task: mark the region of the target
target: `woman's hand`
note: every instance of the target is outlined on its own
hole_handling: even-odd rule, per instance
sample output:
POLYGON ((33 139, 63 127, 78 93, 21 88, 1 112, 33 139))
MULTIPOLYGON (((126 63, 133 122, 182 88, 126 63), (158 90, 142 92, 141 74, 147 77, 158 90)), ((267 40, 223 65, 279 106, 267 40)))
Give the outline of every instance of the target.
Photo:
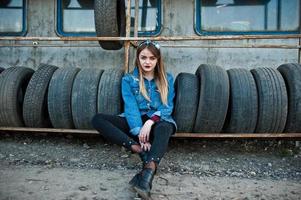
POLYGON ((144 124, 141 129, 138 138, 139 136, 139 140, 140 144, 144 143, 149 142, 149 139, 151 128, 154 123, 155 122, 151 120, 147 120, 144 124))
POLYGON ((150 151, 151 147, 151 146, 150 142, 145 142, 147 143, 141 143, 141 149, 144 151, 150 151))

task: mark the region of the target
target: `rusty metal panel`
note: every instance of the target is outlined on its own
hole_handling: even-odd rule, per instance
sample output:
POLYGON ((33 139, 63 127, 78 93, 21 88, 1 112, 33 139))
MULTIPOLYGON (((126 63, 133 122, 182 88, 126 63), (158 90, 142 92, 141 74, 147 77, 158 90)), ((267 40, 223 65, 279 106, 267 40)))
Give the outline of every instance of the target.
MULTIPOLYGON (((160 42, 168 71, 175 75, 181 72, 189 72, 193 73, 200 64, 204 63, 220 65, 226 69, 236 67, 244 67, 249 69, 262 66, 267 67, 275 67, 287 62, 297 62, 300 60, 299 56, 300 46, 299 41, 300 35, 276 36, 280 39, 273 39, 269 36, 223 36, 217 37, 211 36, 205 37, 196 35, 194 28, 194 14, 195 4, 194 0, 185 1, 179 0, 167 0, 162 2, 162 15, 163 23, 161 33, 158 38, 165 41, 160 42), (174 38, 177 41, 167 41, 174 38), (186 41, 187 37, 191 41, 186 41), (254 39, 258 37, 262 39, 254 39)), ((124 66, 126 56, 124 49, 116 51, 102 50, 95 38, 77 38, 77 40, 95 40, 86 42, 74 41, 71 37, 69 41, 51 41, 60 39, 56 33, 56 1, 48 0, 42 1, 32 0, 28 2, 28 27, 27 40, 31 37, 44 37, 43 41, 39 41, 37 38, 31 41, 4 41, 0 39, 0 64, 4 66, 11 65, 27 66, 36 69, 41 62, 56 65, 60 67, 66 66, 89 67, 99 67, 104 69, 124 66), (48 37, 49 41, 44 39, 48 37)), ((133 68, 134 48, 130 48, 129 68, 133 68)))

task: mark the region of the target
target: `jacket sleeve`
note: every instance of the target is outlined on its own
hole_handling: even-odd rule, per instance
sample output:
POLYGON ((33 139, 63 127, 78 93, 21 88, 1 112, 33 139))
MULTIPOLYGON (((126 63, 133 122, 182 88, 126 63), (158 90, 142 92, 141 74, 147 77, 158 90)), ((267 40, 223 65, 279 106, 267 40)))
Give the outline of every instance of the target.
POLYGON ((168 74, 167 73, 168 85, 168 92, 167 105, 163 104, 159 106, 158 110, 154 114, 158 113, 157 115, 161 117, 163 119, 170 117, 173 111, 174 104, 173 100, 174 101, 175 92, 174 91, 174 81, 172 75, 168 74))
POLYGON ((142 126, 142 121, 138 105, 135 97, 131 90, 130 84, 129 81, 130 76, 124 76, 122 79, 122 83, 121 87, 122 91, 122 96, 124 103, 124 114, 128 124, 129 125, 131 134, 136 135, 138 135, 142 126))

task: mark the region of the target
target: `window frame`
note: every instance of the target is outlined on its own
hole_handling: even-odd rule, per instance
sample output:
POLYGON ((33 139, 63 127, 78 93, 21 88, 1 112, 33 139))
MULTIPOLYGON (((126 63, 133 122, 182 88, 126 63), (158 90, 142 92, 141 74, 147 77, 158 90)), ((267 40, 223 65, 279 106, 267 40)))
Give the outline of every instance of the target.
MULTIPOLYGON (((300 29, 301 12, 299 8, 299 31, 223 31, 225 32, 219 31, 205 31, 201 29, 201 1, 203 0, 195 0, 195 31, 197 35, 279 35, 294 34, 298 34, 301 32, 300 29)), ((300 3, 300 8, 301 6, 301 1, 300 3)))
MULTIPOLYGON (((96 32, 64 32, 63 29, 63 19, 62 4, 62 0, 57 0, 56 3, 56 13, 57 17, 56 22, 56 32, 58 36, 67 37, 82 37, 86 36, 90 37, 94 37, 96 36, 96 32)), ((153 31, 138 31, 138 36, 157 36, 161 33, 162 23, 162 5, 161 0, 157 0, 158 2, 158 11, 156 29, 153 31)))
POLYGON ((23 10, 22 17, 22 30, 19 32, 0 32, 0 36, 24 36, 26 35, 28 30, 27 29, 27 0, 22 0, 23 4, 22 12, 23 10))

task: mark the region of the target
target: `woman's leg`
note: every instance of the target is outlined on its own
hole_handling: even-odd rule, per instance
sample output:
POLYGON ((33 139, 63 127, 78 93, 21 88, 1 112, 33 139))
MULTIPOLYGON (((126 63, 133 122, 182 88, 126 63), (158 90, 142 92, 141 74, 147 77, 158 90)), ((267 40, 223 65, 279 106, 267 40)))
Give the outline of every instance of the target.
POLYGON ((139 177, 137 179, 137 184, 134 185, 134 188, 139 195, 141 195, 144 199, 148 199, 150 196, 150 191, 152 187, 152 183, 154 176, 155 175, 157 166, 161 160, 165 153, 167 149, 170 136, 174 133, 175 129, 174 125, 171 123, 160 121, 153 126, 151 134, 151 141, 152 145, 150 150, 147 154, 147 158, 145 162, 144 168, 140 173, 135 176, 139 177))
POLYGON ((175 132, 175 128, 173 124, 165 121, 161 121, 154 124, 154 125, 152 129, 151 136, 151 148, 149 152, 148 153, 146 163, 147 164, 153 161, 154 162, 158 165, 167 150, 168 145, 170 136, 175 132))
POLYGON ((92 124, 94 128, 98 131, 107 139, 111 142, 125 147, 130 150, 139 153, 141 150, 140 146, 137 142, 137 136, 136 138, 132 136, 129 132, 129 127, 125 118, 119 116, 103 114, 99 114, 95 115, 92 120, 92 124))

